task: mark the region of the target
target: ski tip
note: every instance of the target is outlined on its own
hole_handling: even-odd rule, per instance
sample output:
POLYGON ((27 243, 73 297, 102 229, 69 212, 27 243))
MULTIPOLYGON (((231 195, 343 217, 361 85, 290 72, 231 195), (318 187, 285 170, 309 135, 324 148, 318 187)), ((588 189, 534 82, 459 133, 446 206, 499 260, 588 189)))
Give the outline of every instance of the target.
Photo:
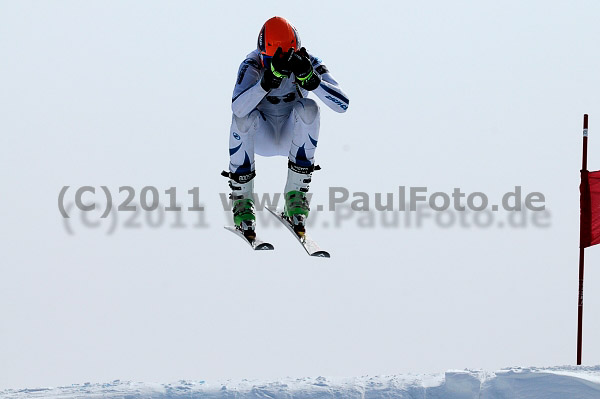
POLYGON ((253 250, 274 250, 274 246, 270 243, 260 240, 255 234, 253 238, 246 235, 239 229, 233 226, 224 226, 225 229, 230 231, 244 240, 248 244, 252 247, 253 250))
POLYGON ((310 254, 311 256, 316 257, 330 258, 330 256, 329 252, 322 250, 320 250, 310 254))

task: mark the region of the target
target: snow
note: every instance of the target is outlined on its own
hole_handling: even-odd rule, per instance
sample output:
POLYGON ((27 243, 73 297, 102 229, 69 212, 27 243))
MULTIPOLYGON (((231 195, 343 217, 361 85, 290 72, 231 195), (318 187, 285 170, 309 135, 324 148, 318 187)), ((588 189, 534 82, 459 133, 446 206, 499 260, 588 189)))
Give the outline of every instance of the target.
POLYGON ((588 367, 563 366, 550 368, 511 368, 492 372, 465 370, 452 370, 436 375, 414 375, 368 376, 353 378, 288 378, 272 382, 249 380, 216 382, 200 381, 180 381, 168 384, 132 382, 116 380, 110 383, 94 384, 90 383, 60 387, 0 391, 0 396, 4 399, 39 398, 56 399, 93 398, 148 398, 312 398, 353 398, 460 399, 506 399, 510 398, 529 399, 600 399, 600 366, 588 367))

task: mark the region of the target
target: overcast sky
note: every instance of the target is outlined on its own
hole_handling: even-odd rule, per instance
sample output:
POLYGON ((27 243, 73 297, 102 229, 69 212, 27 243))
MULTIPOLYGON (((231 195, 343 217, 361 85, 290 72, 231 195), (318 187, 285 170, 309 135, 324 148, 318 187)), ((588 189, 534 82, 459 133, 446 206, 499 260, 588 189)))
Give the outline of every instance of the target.
MULTIPOLYGON (((0 1, 0 194, 0 389, 116 380, 167 381, 186 379, 263 378, 437 372, 451 369, 575 364, 581 122, 583 113, 590 113, 590 169, 600 169, 600 5, 595 1, 415 2, 258 2, 58 1, 52 2, 0 1), (516 186, 546 196, 543 226, 534 226, 532 213, 524 213, 525 227, 511 227, 506 213, 498 212, 492 226, 437 225, 433 214, 421 224, 383 226, 381 213, 312 213, 311 233, 333 256, 329 260, 309 258, 286 231, 276 227, 268 215, 259 214, 259 234, 276 245, 273 253, 253 253, 246 244, 221 227, 228 223, 218 194, 229 190, 219 172, 227 168, 231 94, 240 62, 254 47, 263 22, 276 14, 288 18, 298 29, 304 46, 323 61, 351 100, 347 114, 337 114, 322 105, 320 139, 316 157, 323 170, 313 175, 313 204, 327 204, 329 187, 344 187, 350 191, 396 193, 399 186, 427 186, 430 191, 485 192, 493 203, 516 186), (109 188, 119 204, 125 197, 119 186, 134 186, 137 205, 142 187, 157 186, 163 208, 169 200, 164 190, 176 186, 179 203, 192 206, 188 190, 197 187, 204 214, 185 211, 179 215, 114 212, 102 222, 97 211, 86 214, 87 225, 72 204, 68 225, 58 212, 57 199, 62 186, 70 186, 65 202, 72 202, 76 188, 89 185, 109 188)), ((600 364, 600 248, 587 249, 584 333, 584 364, 600 364)), ((271 193, 284 189, 286 158, 257 158, 256 192, 271 193)))

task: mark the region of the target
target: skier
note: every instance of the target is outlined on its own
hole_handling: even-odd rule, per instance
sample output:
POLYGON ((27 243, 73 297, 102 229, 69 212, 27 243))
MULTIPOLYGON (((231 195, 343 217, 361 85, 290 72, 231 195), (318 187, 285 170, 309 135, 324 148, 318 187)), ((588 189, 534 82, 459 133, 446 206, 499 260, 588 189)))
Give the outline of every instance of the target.
POLYGON ((264 24, 259 34, 257 49, 248 54, 240 66, 232 98, 232 119, 229 141, 230 164, 229 173, 225 172, 232 192, 234 225, 251 241, 255 236, 255 211, 253 197, 255 170, 254 153, 264 156, 288 155, 288 174, 284 192, 284 214, 298 235, 304 234, 306 219, 309 213, 309 203, 306 195, 314 168, 314 156, 319 136, 320 118, 319 105, 313 100, 306 97, 311 91, 333 110, 342 113, 348 109, 349 101, 320 59, 310 54, 301 45, 297 30, 283 17, 273 17, 264 24))

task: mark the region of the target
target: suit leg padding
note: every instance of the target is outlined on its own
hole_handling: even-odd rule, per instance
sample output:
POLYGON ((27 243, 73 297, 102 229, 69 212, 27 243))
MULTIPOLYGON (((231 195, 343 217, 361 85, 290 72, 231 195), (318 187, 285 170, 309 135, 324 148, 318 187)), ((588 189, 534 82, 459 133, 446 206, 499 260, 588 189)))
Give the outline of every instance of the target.
POLYGON ((319 136, 320 120, 320 112, 318 104, 313 99, 303 98, 295 102, 293 108, 292 115, 294 119, 294 128, 292 144, 290 149, 289 158, 291 161, 301 166, 308 166, 314 164, 314 156, 319 136))
POLYGON ((302 98, 297 100, 294 104, 293 110, 303 122, 308 125, 312 124, 315 120, 319 119, 320 115, 320 109, 318 104, 314 100, 307 98, 302 98))
POLYGON ((254 170, 254 138, 259 124, 258 119, 260 116, 259 110, 255 110, 246 116, 242 117, 232 116, 232 121, 230 129, 229 142, 230 164, 229 166, 230 172, 241 174, 249 173, 254 170))

